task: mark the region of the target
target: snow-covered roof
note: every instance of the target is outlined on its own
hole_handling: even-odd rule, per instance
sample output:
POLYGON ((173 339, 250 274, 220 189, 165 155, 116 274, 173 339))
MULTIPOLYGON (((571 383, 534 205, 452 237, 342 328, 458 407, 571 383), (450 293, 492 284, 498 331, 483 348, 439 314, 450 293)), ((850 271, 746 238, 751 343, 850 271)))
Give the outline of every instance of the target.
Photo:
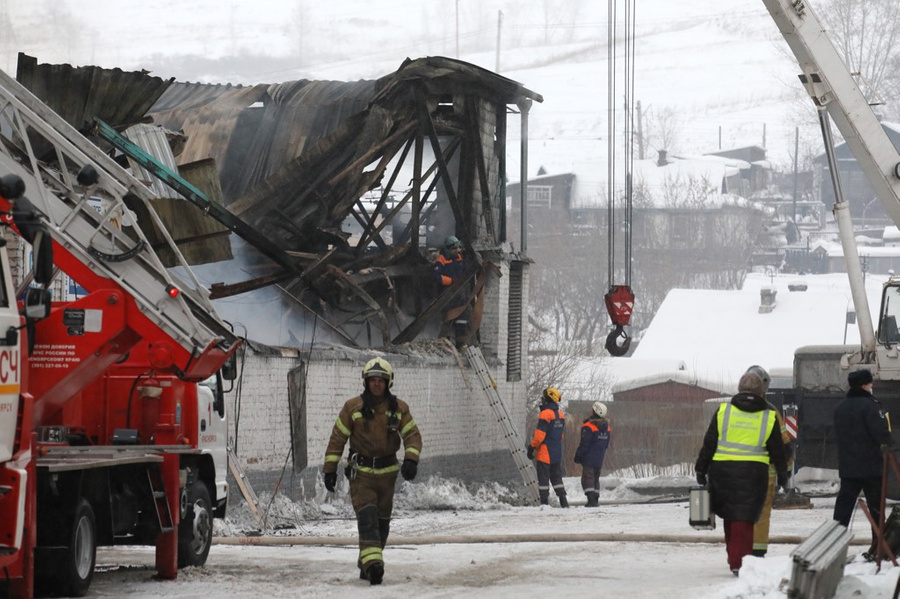
MULTIPOLYGON (((859 333, 856 324, 847 324, 847 312, 854 311, 846 275, 838 273, 826 275, 769 275, 754 273, 748 276, 742 289, 728 291, 675 289, 669 292, 642 338, 631 359, 673 359, 683 361, 693 378, 720 382, 720 388, 734 392, 740 375, 753 363, 769 369, 792 369, 795 349, 808 345, 859 344, 859 333), (760 313, 760 291, 764 288, 776 290, 775 305, 770 313, 760 313), (788 287, 806 283, 807 291, 790 291, 788 287)), ((887 276, 868 275, 866 283, 871 312, 877 314, 882 284, 887 276)))

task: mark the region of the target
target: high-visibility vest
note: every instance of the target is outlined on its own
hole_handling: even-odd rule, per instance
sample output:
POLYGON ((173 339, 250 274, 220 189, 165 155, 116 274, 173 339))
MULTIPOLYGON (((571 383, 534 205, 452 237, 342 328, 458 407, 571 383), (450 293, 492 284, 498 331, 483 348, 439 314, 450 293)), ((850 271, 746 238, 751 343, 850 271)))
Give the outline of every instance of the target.
POLYGON ((768 438, 777 422, 772 411, 768 409, 756 412, 745 412, 729 403, 720 405, 717 415, 717 422, 719 433, 719 438, 716 451, 713 457, 713 461, 752 461, 769 464, 769 456, 765 445, 768 438))

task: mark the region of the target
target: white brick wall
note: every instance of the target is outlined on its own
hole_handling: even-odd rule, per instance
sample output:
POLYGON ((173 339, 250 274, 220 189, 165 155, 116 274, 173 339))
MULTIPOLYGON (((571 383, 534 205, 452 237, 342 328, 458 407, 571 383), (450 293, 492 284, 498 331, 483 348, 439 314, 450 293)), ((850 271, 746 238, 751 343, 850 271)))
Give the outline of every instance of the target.
MULTIPOLYGON (((507 442, 473 371, 462 357, 460 366, 454 356, 417 356, 380 354, 390 361, 395 370, 394 393, 409 403, 414 417, 423 435, 423 465, 433 458, 475 456, 492 452, 508 452, 507 442)), ((291 440, 287 374, 294 368, 307 368, 306 362, 295 352, 288 350, 279 355, 265 355, 248 348, 240 393, 240 414, 236 415, 235 392, 229 395, 232 437, 237 429, 238 455, 251 480, 254 471, 281 471, 289 451, 291 440)), ((310 469, 321 468, 325 448, 335 419, 344 401, 362 391, 361 368, 374 353, 354 353, 346 351, 315 352, 306 372, 306 405, 307 413, 306 444, 310 469)), ((492 366, 499 391, 524 442, 525 403, 524 386, 520 383, 505 383, 505 372, 492 366)), ((467 479, 464 458, 458 472, 442 471, 443 475, 467 479)))

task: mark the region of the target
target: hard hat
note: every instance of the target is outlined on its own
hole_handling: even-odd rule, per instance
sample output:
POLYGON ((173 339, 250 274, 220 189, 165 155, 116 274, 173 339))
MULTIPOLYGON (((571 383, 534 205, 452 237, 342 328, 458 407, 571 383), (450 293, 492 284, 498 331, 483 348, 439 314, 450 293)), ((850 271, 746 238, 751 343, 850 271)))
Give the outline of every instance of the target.
POLYGON ((771 382, 771 378, 767 371, 761 366, 757 365, 753 365, 747 369, 746 373, 752 373, 758 375, 762 379, 763 383, 763 394, 767 393, 771 382))
POLYGON ((597 401, 592 404, 592 409, 595 414, 602 418, 607 416, 607 407, 603 402, 597 401))
POLYGON ((555 403, 559 403, 561 399, 561 395, 558 389, 551 387, 547 387, 543 392, 543 397, 545 400, 549 400, 555 403))
POLYGON ((389 388, 391 388, 393 383, 393 370, 390 364, 385 359, 376 357, 368 361, 365 365, 362 371, 362 378, 365 380, 371 377, 380 377, 386 380, 389 388))
POLYGON ((443 247, 448 250, 460 247, 461 244, 459 239, 455 235, 451 235, 445 238, 443 247))

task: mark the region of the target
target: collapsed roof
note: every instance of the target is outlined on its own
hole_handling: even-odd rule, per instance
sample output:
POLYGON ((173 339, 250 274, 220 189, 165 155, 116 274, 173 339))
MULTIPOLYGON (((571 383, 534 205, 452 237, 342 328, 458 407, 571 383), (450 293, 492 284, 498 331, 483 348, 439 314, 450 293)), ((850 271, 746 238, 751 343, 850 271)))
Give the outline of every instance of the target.
MULTIPOLYGON (((178 83, 141 73, 65 65, 39 65, 35 59, 20 54, 17 79, 79 130, 92 136, 99 120, 119 131, 148 120, 164 129, 180 173, 199 163, 212 163, 218 179, 203 190, 223 204, 225 220, 245 225, 267 243, 249 243, 262 253, 252 280, 224 281, 212 289, 214 297, 226 296, 276 282, 327 321, 348 344, 364 344, 359 331, 373 328, 381 333, 371 344, 384 345, 412 340, 449 297, 436 296, 429 283, 428 248, 438 246, 446 235, 454 234, 483 257, 495 255, 505 238, 505 146, 507 111, 543 98, 516 82, 470 64, 438 56, 405 61, 397 71, 379 79, 348 82, 306 80, 249 86, 178 83)), ((206 213, 181 200, 168 214, 168 221, 204 223, 206 213)), ((203 256, 210 234, 198 230, 194 253, 197 264, 221 259, 219 255, 203 256)))

